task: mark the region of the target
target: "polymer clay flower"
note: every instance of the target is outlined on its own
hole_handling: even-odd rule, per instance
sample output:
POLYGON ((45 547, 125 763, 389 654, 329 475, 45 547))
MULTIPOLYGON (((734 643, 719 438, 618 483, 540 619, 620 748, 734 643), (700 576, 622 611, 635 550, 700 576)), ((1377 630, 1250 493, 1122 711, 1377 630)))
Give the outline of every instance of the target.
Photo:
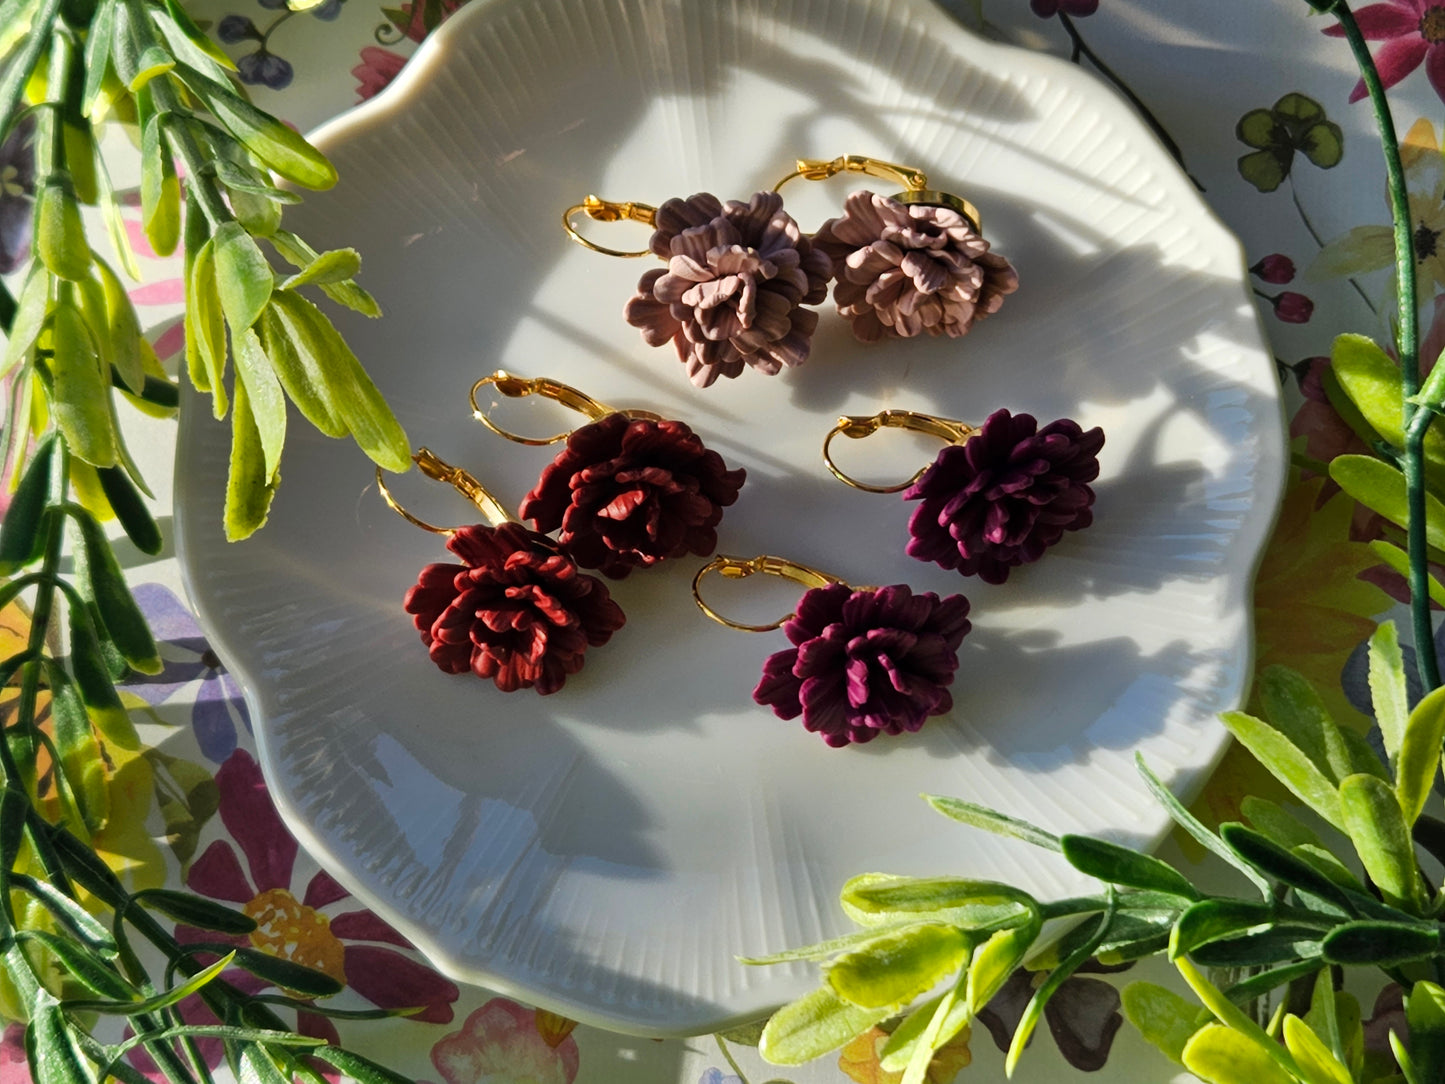
POLYGON ((1005 582, 1012 568, 1036 560, 1067 531, 1081 530, 1091 524, 1094 492, 1088 484, 1100 473, 1097 455, 1105 440, 1099 427, 1085 431, 1071 419, 1059 419, 1039 430, 1034 416, 999 410, 990 416, 975 436, 941 450, 933 465, 903 494, 905 499, 921 502, 911 517, 908 555, 996 584, 1005 582))
POLYGON ((582 669, 586 647, 603 645, 626 619, 602 582, 586 574, 549 539, 515 522, 495 526, 475 525, 455 529, 446 544, 463 564, 428 564, 405 596, 404 609, 411 614, 432 659, 446 673, 462 673, 468 670, 506 692, 533 687, 543 696, 561 689, 567 676, 582 669))
POLYGON ((861 189, 846 198, 844 215, 826 221, 814 237, 816 247, 831 256, 836 283, 832 292, 840 314, 849 320, 856 338, 870 343, 886 336, 906 338, 924 334, 958 337, 966 334, 977 320, 997 310, 1018 285, 1018 275, 1007 259, 995 252, 964 215, 950 207, 919 203, 908 204, 861 189))
POLYGON ((879 735, 918 731, 928 717, 946 713, 953 706, 949 688, 958 665, 957 650, 970 628, 968 600, 961 595, 914 594, 907 585, 854 589, 842 583, 808 590, 783 628, 793 648, 770 655, 753 695, 756 702, 769 706, 783 720, 802 716, 804 727, 834 747, 867 742, 879 735))
POLYGON ((733 504, 745 479, 744 469, 729 470, 719 454, 708 449, 690 427, 679 421, 632 418, 618 411, 577 429, 522 503, 520 516, 532 520, 540 533, 559 530, 558 541, 579 564, 620 580, 637 567, 647 568, 665 559, 691 554, 707 556, 717 547, 716 527, 726 506, 733 504))
POLYGON ((736 378, 748 365, 769 376, 807 360, 818 313, 801 307, 826 298, 830 262, 782 208, 782 197, 774 192, 759 192, 747 203, 721 200, 709 193, 670 199, 657 208, 649 249, 667 261, 667 267, 646 271, 625 310, 626 321, 641 329, 646 342, 657 347, 671 340, 694 385, 708 387, 720 377, 736 378))

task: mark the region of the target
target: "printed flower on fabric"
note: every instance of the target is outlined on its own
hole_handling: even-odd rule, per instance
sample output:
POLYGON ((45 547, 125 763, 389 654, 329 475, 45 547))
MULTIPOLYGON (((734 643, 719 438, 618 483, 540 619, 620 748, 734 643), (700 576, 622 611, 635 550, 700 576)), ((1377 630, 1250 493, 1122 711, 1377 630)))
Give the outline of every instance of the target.
MULTIPOLYGON (((1114 1038, 1124 1020, 1119 1011, 1122 998, 1111 983, 1077 972, 1065 980, 1044 1008, 1045 1021, 1061 1053, 1069 1064, 1082 1071, 1097 1071, 1106 1064, 1114 1038)), ((1019 968, 978 1015, 1000 1050, 1007 1051, 1027 1004, 1048 973, 1019 968)), ((1079 970, 1111 973, 1124 970, 1133 965, 1106 966, 1088 962, 1079 970)))
POLYGON ((34 194, 34 156, 33 139, 35 124, 33 117, 25 117, 0 145, 0 274, 8 274, 19 269, 29 259, 30 247, 32 198, 34 194))
POLYGON ((237 748, 237 722, 249 732, 251 723, 240 690, 203 636, 189 608, 165 586, 153 583, 136 586, 133 593, 155 636, 165 666, 157 675, 134 675, 123 687, 156 707, 182 690, 194 691, 195 699, 190 718, 201 752, 212 761, 223 761, 237 748))
MULTIPOLYGON (((412 947, 398 932, 367 910, 341 910, 333 906, 349 899, 349 893, 323 870, 301 885, 293 882, 298 845, 281 822, 254 757, 240 748, 217 771, 221 820, 234 841, 216 840, 193 862, 185 884, 195 893, 237 905, 259 925, 250 935, 228 937, 183 926, 175 932, 182 943, 211 942, 248 946, 327 974, 383 1009, 419 1008, 408 1020, 430 1023, 450 1023, 459 991, 455 984, 401 950, 412 947)), ((335 1036, 330 1020, 301 1011, 297 1018, 307 1034, 335 1036)))
MULTIPOLYGON (((858 1084, 900 1084, 904 1075, 903 1071, 887 1071, 881 1065, 881 1053, 890 1037, 883 1029, 874 1026, 854 1038, 839 1051, 838 1067, 843 1073, 858 1084)), ((925 1073, 925 1084, 950 1084, 961 1070, 971 1064, 972 1057, 970 1045, 971 1029, 966 1027, 935 1053, 925 1073)))
POLYGON ((282 11, 263 28, 258 28, 250 17, 242 14, 227 14, 217 24, 216 35, 224 43, 232 45, 248 41, 258 42, 256 49, 236 58, 236 68, 242 82, 249 85, 263 85, 278 91, 290 85, 294 77, 294 68, 290 62, 269 50, 271 36, 286 22, 301 11, 323 21, 334 21, 340 14, 344 0, 324 0, 309 7, 292 9, 285 0, 257 0, 262 8, 282 11))
MULTIPOLYGON (((1434 125, 1427 118, 1420 118, 1412 125, 1401 142, 1401 159, 1405 172, 1409 210, 1414 227, 1413 242, 1417 280, 1417 299, 1423 308, 1440 287, 1445 287, 1445 161, 1434 125)), ((1318 281, 1394 267, 1394 228, 1387 224, 1357 226, 1325 245, 1305 273, 1306 281, 1318 281)))
POLYGON ((1275 191, 1290 174, 1296 153, 1302 153, 1316 166, 1327 169, 1339 164, 1343 151, 1343 138, 1340 126, 1329 120, 1319 103, 1300 93, 1289 93, 1280 98, 1272 107, 1255 109, 1241 117, 1236 127, 1236 136, 1254 150, 1239 159, 1238 168, 1242 177, 1262 192, 1275 191))
POLYGON ((431 1048, 431 1061, 446 1084, 572 1084, 577 1075, 580 1055, 575 1039, 567 1032, 561 1033, 547 1021, 561 1019, 501 998, 493 998, 468 1016, 460 1031, 446 1035, 431 1048))
POLYGON ((29 1071, 25 1053, 24 1034, 24 1025, 19 1023, 10 1023, 4 1027, 3 1035, 0 1039, 0 1084, 31 1084, 31 1075, 29 1071))
MULTIPOLYGON (((381 26, 376 33, 376 40, 383 45, 393 44, 405 39, 419 43, 447 18, 462 6, 467 0, 416 0, 396 8, 381 8, 391 26, 381 26)), ((359 52, 360 64, 350 70, 358 82, 357 92, 360 99, 368 100, 391 83, 405 65, 407 58, 389 49, 366 45, 359 52)))
MULTIPOLYGON (((1439 96, 1445 100, 1445 38, 1445 5, 1434 0, 1385 0, 1356 10, 1354 16, 1366 40, 1386 42, 1373 56, 1383 85, 1387 89, 1398 83, 1424 63, 1427 78, 1439 96)), ((1362 78, 1350 93, 1349 102, 1356 102, 1366 97, 1367 91, 1362 78)), ((1323 29, 1324 34, 1334 37, 1344 37, 1343 27, 1336 25, 1323 29)))
POLYGON ((734 1074, 726 1074, 719 1068, 714 1066, 707 1069, 698 1079, 698 1084, 744 1084, 741 1078, 734 1074))

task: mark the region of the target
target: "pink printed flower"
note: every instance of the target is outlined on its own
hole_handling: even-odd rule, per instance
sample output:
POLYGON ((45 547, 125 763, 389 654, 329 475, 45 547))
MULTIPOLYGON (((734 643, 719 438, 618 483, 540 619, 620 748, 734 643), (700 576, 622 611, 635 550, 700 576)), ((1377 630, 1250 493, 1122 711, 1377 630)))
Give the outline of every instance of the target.
POLYGON ((389 50, 374 46, 368 46, 361 49, 360 54, 361 63, 351 70, 352 76, 358 80, 357 94, 363 100, 373 97, 393 81, 405 65, 406 58, 389 50))
MULTIPOLYGON (((1386 42, 1374 58, 1385 89, 1396 85, 1424 62, 1427 77, 1439 96, 1445 100, 1445 42, 1445 4, 1432 0, 1384 0, 1357 10, 1354 15, 1366 40, 1386 42)), ((1349 102, 1357 102, 1367 95, 1362 79, 1350 94, 1349 102)), ((1328 36, 1343 37, 1343 29, 1337 25, 1323 30, 1328 36)))
POLYGON ((11 1023, 4 1027, 3 1036, 0 1040, 0 1084, 31 1084, 31 1075, 28 1069, 25 1052, 24 1035, 24 1025, 17 1023, 11 1023))
MULTIPOLYGON (((237 749, 218 770, 219 816, 246 860, 244 869, 231 842, 216 840, 191 866, 186 885, 199 894, 236 904, 259 925, 251 934, 231 937, 183 926, 176 928, 177 939, 185 943, 222 942, 255 949, 324 972, 383 1009, 422 1008, 408 1020, 443 1024, 453 1020, 453 1004, 460 995, 456 985, 399 950, 412 947, 397 931, 367 910, 327 911, 332 905, 349 898, 349 893, 323 870, 311 878, 296 897, 292 881, 298 846, 281 821, 255 760, 245 749, 237 749)), ((304 1033, 334 1038, 336 1028, 322 1016, 300 1011, 297 1023, 304 1033)))
POLYGON ((525 1081, 529 1084, 572 1084, 579 1069, 579 1048, 567 1029, 556 1028, 554 1015, 532 1010, 504 998, 493 998, 470 1015, 460 1031, 443 1037, 432 1047, 431 1060, 446 1084, 485 1084, 491 1082, 525 1081))

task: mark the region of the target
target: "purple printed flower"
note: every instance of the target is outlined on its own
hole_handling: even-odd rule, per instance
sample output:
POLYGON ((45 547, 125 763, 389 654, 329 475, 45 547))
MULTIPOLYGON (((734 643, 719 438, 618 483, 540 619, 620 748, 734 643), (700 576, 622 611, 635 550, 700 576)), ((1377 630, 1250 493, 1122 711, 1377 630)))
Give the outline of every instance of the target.
POLYGON ((267 51, 264 47, 259 51, 239 57, 236 62, 238 73, 242 82, 249 85, 264 85, 273 90, 280 90, 290 85, 294 77, 294 69, 288 60, 267 51))
MULTIPOLYGON (((1438 95, 1445 100, 1445 33, 1445 4, 1432 0, 1386 0, 1358 9, 1353 14, 1366 40, 1386 42, 1374 58, 1383 85, 1387 89, 1395 85, 1424 63, 1427 77, 1438 95)), ((1366 88, 1362 79, 1350 94, 1349 101, 1358 101, 1366 96, 1366 88)), ((1337 37, 1343 36, 1344 30, 1337 25, 1324 29, 1324 34, 1337 37)))
POLYGON ((989 244, 960 212, 949 207, 905 203, 861 189, 846 198, 844 215, 826 221, 814 236, 814 244, 832 259, 835 278, 834 301, 859 340, 870 343, 886 336, 907 338, 923 334, 957 337, 966 334, 977 320, 997 310, 1018 285, 1018 275, 1007 259, 991 251, 989 244))
POLYGON ((1265 295, 1271 302, 1276 317, 1283 322, 1299 324, 1307 323, 1312 317, 1314 304, 1308 296, 1292 291, 1284 291, 1272 297, 1265 295))
POLYGON ((1082 17, 1091 15, 1097 11, 1099 0, 1030 0, 1031 10, 1037 15, 1044 18, 1049 18, 1061 13, 1075 17, 1082 17))
POLYGON ((867 742, 879 735, 918 731, 929 716, 944 714, 952 708, 951 684, 958 665, 957 650, 970 629, 968 600, 960 594, 941 599, 934 593, 915 594, 905 585, 855 590, 842 583, 808 590, 783 628, 793 648, 775 653, 765 661, 762 678, 752 694, 757 703, 770 706, 781 719, 793 719, 802 714, 804 727, 834 747, 867 742))
POLYGON ((904 492, 904 499, 922 501, 910 520, 909 555, 996 584, 1005 582, 1012 567, 1035 561, 1067 531, 1081 530, 1091 524, 1094 493, 1089 484, 1099 473, 1097 454, 1105 440, 1101 428, 1084 431, 1071 419, 1060 419, 1038 430, 1034 416, 999 410, 989 417, 979 431, 962 444, 946 446, 919 480, 904 492))
POLYGON ((1250 272, 1268 284, 1283 285, 1292 281, 1296 273, 1295 263, 1288 257, 1279 253, 1273 253, 1261 259, 1250 268, 1250 272))
MULTIPOLYGON (((1088 977, 1084 972, 1114 973, 1126 970, 1133 964, 1104 965, 1089 961, 1062 983, 1044 1009, 1045 1022, 1066 1061, 1075 1068, 1088 1072, 1098 1071, 1106 1064, 1115 1036, 1123 1023, 1120 995, 1113 985, 1100 979, 1088 977)), ((1019 967, 978 1016, 1000 1050, 1007 1051, 1027 1005, 1037 987, 1047 976, 1047 972, 1033 972, 1019 967)))
POLYGON ((818 303, 826 296, 831 264, 782 208, 782 197, 774 192, 758 192, 749 203, 722 202, 708 192, 666 201, 657 211, 649 249, 668 261, 667 267, 646 272, 625 309, 625 319, 641 330, 648 345, 659 346, 671 340, 693 384, 705 388, 721 377, 737 377, 748 365, 770 376, 806 361, 819 314, 799 306, 818 303))
POLYGON ((164 665, 160 673, 153 675, 133 673, 122 687, 155 707, 182 689, 200 681, 191 713, 191 722, 201 753, 214 762, 224 761, 237 746, 237 722, 250 731, 250 719, 240 690, 204 637, 190 610, 167 588, 157 583, 138 584, 133 593, 155 636, 164 665))
POLYGON ((33 117, 25 117, 15 128, 0 146, 0 274, 9 274, 22 266, 30 256, 31 212, 34 189, 34 162, 33 139, 35 125, 33 117))

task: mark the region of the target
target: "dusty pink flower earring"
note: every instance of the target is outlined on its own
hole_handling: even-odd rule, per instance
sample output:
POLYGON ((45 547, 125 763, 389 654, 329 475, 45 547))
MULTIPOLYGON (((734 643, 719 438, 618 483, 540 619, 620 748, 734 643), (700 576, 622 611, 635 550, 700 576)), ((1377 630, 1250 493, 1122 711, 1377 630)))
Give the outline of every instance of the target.
POLYGON ((813 236, 813 244, 833 260, 834 301, 859 340, 870 342, 886 337, 908 338, 923 334, 958 337, 967 333, 977 321, 998 310, 1005 296, 1018 288, 1018 275, 1008 260, 992 250, 981 232, 981 219, 975 206, 961 197, 932 189, 924 172, 857 154, 826 160, 801 159, 774 191, 791 179, 823 180, 843 172, 861 173, 900 183, 905 190, 888 197, 861 189, 846 198, 844 215, 827 220, 813 236))
POLYGON ((383 499, 398 514, 420 529, 447 536, 447 547, 462 563, 427 565, 404 597, 403 610, 410 613, 433 662, 447 674, 472 673, 506 692, 532 687, 543 696, 561 690, 567 677, 582 669, 586 648, 604 645, 626 619, 600 579, 581 573, 576 562, 552 540, 512 519, 494 496, 471 475, 421 448, 412 457, 426 476, 450 484, 470 500, 491 523, 449 528, 436 527, 407 512, 392 496, 378 467, 377 483, 383 499))
POLYGON ((823 458, 830 472, 851 487, 875 493, 903 492, 903 499, 920 502, 909 521, 908 555, 997 584, 1005 582, 1012 568, 1037 560, 1068 531, 1078 531, 1092 524, 1095 494, 1089 485, 1099 474, 1098 453, 1106 439, 1100 427, 1085 431, 1072 419, 1059 419, 1039 428, 1034 416, 1001 409, 991 414, 981 427, 913 411, 887 409, 872 416, 841 416, 823 442, 823 458), (932 463, 901 484, 882 486, 863 483, 844 472, 832 459, 831 443, 839 434, 860 440, 883 428, 903 428, 936 436, 948 442, 932 463))
POLYGON ((546 378, 524 378, 500 370, 475 382, 469 395, 474 417, 493 432, 515 442, 535 446, 567 442, 523 501, 518 513, 542 533, 557 532, 558 541, 581 567, 596 569, 614 579, 624 578, 635 568, 648 568, 664 560, 691 554, 705 557, 714 551, 723 509, 735 502, 746 477, 744 469, 729 469, 719 454, 707 448, 687 424, 643 410, 617 410, 568 385, 546 378), (499 426, 478 403, 478 391, 489 386, 510 399, 536 395, 558 402, 592 419, 580 428, 542 438, 525 437, 499 426))
POLYGON ((563 212, 563 228, 574 241, 594 251, 618 257, 659 256, 667 266, 645 272, 625 309, 625 317, 652 347, 671 341, 693 384, 707 388, 720 377, 734 378, 749 366, 769 376, 807 361, 819 314, 804 307, 825 299, 831 263, 782 207, 782 197, 775 192, 758 192, 748 202, 722 201, 710 193, 670 199, 658 207, 635 202, 615 203, 592 196, 563 212), (581 212, 598 222, 637 221, 655 227, 647 250, 625 251, 601 247, 578 232, 572 221, 581 212))
POLYGON ((961 595, 914 594, 906 585, 856 588, 829 574, 775 556, 747 558, 719 555, 700 569, 693 580, 693 600, 708 617, 730 628, 758 633, 782 628, 793 646, 768 657, 752 698, 786 720, 802 717, 804 727, 834 747, 867 742, 882 734, 895 735, 919 730, 927 719, 952 709, 951 684, 958 665, 957 651, 970 628, 968 599, 961 595), (714 571, 731 580, 762 573, 791 579, 808 587, 792 614, 764 626, 734 622, 713 609, 699 593, 702 578, 714 571))

